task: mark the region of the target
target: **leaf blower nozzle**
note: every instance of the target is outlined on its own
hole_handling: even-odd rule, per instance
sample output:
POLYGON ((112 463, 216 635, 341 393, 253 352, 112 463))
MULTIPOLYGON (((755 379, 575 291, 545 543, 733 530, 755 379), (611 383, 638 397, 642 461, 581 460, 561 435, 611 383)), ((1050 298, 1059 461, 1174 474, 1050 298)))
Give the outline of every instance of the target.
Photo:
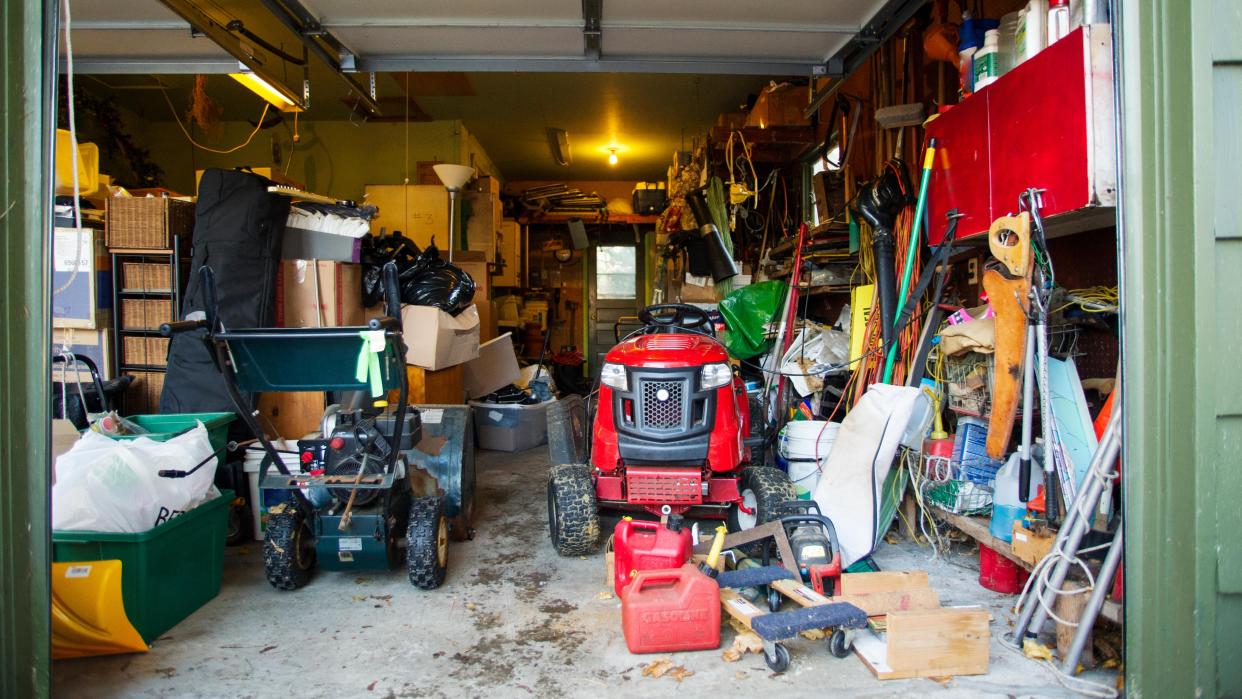
POLYGON ((700 228, 700 232, 710 267, 713 280, 718 283, 736 276, 739 272, 735 262, 725 247, 721 233, 713 221, 703 190, 690 191, 686 196, 686 200, 700 228))

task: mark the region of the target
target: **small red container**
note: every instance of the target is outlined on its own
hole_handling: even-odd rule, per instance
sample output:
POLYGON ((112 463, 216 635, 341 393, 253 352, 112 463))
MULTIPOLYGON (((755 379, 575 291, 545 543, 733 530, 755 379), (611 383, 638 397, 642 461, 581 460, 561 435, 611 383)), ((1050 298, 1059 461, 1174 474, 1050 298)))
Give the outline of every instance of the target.
POLYGON ((1015 594, 1020 593, 1029 576, 1027 571, 1015 563, 986 546, 980 544, 980 568, 979 581, 980 585, 992 591, 1004 594, 1015 594))
POLYGON ((721 613, 718 583, 688 563, 677 569, 641 571, 621 595, 623 632, 630 653, 660 653, 715 649, 720 646, 721 613))
POLYGON ((678 568, 690 560, 693 548, 692 534, 688 528, 671 529, 658 522, 627 519, 619 521, 614 531, 614 590, 618 598, 637 572, 678 568))

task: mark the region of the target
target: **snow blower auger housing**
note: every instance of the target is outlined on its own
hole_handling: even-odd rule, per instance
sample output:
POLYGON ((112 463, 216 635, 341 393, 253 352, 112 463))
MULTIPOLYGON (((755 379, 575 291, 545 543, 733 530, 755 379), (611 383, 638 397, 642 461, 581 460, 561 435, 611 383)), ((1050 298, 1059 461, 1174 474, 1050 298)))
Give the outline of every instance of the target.
POLYGON ((618 343, 606 354, 594 409, 588 463, 554 465, 548 484, 549 526, 553 544, 560 555, 580 555, 594 551, 599 539, 599 509, 685 514, 692 517, 726 519, 732 531, 742 530, 777 517, 781 504, 796 497, 795 489, 784 472, 771 467, 749 466, 749 451, 742 440, 749 431, 749 412, 745 385, 733 368, 706 312, 696 306, 663 303, 639 311, 642 329, 618 343))
POLYGON ((225 329, 218 319, 213 272, 205 265, 199 272, 206 302, 205 318, 164 324, 159 331, 166 336, 189 332, 200 334, 224 379, 225 387, 239 414, 265 451, 258 488, 281 492, 285 501, 269 508, 263 550, 266 578, 276 589, 293 590, 307 584, 316 565, 329 570, 384 570, 406 563, 411 584, 423 589, 438 588, 445 578, 449 531, 445 499, 436 477, 416 465, 415 449, 423 430, 420 412, 407 405, 408 389, 395 264, 390 263, 383 269, 387 303, 386 316, 359 327, 225 329), (298 441, 298 464, 291 470, 257 422, 248 394, 263 391, 339 391, 356 406, 327 411, 322 434, 298 441), (399 393, 394 407, 384 400, 393 389, 399 393))

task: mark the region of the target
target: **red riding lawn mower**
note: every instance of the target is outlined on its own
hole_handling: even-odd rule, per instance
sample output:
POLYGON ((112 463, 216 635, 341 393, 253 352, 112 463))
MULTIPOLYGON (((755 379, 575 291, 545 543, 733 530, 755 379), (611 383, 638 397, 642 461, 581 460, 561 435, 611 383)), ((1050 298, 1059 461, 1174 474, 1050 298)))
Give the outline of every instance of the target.
POLYGON ((672 513, 700 519, 725 519, 733 532, 775 519, 784 503, 797 499, 795 489, 785 473, 775 468, 749 465, 749 450, 742 441, 749 432, 749 405, 744 383, 731 364, 725 347, 715 338, 715 328, 705 310, 681 303, 650 306, 638 314, 643 328, 615 345, 605 356, 593 418, 588 463, 553 465, 548 485, 549 525, 553 545, 562 556, 592 553, 600 537, 599 508, 629 512, 672 513))

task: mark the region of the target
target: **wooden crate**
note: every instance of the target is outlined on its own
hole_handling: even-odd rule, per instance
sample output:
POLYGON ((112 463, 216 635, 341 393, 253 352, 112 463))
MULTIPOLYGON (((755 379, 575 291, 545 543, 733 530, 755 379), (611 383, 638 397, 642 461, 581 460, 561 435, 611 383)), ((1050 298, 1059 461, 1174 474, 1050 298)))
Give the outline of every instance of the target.
POLYGON ((164 372, 152 371, 128 371, 124 373, 135 378, 123 395, 123 415, 132 415, 155 414, 159 413, 159 407, 165 376, 164 372))
POLYGON ((160 324, 174 320, 174 315, 171 299, 121 299, 121 329, 157 329, 160 324))
POLYGON ((172 292, 172 268, 169 264, 146 262, 125 261, 121 263, 120 278, 120 291, 139 291, 172 292))
POLYGON ((888 613, 885 635, 882 639, 868 631, 861 632, 854 642, 855 652, 877 679, 905 679, 919 677, 941 677, 986 674, 988 670, 988 652, 990 637, 990 614, 981 607, 950 607, 937 609, 894 611, 888 613))
POLYGON ((138 197, 132 198, 109 198, 107 204, 107 215, 106 241, 108 249, 171 249, 174 237, 180 239, 183 248, 188 250, 194 224, 194 204, 170 198, 138 197))

